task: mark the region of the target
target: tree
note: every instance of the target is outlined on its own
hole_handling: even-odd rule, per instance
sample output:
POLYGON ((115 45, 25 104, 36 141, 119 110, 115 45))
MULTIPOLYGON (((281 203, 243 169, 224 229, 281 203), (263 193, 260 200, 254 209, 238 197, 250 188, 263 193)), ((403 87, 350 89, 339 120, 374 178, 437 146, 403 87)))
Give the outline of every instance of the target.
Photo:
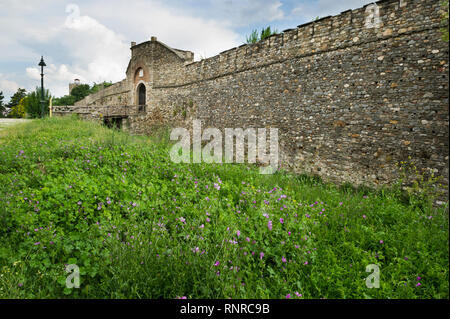
POLYGON ((3 102, 4 98, 3 91, 0 91, 0 118, 4 117, 5 107, 4 103, 3 102))
POLYGON ((54 98, 53 101, 53 105, 56 106, 61 106, 74 105, 74 104, 76 101, 75 97, 72 95, 65 95, 65 96, 58 98, 54 98))
POLYGON ((80 101, 91 93, 90 88, 91 87, 87 84, 81 84, 72 89, 72 90, 70 94, 71 95, 75 98, 75 102, 80 101))
POLYGON ((104 81, 104 82, 97 84, 94 81, 94 83, 90 90, 90 94, 96 93, 97 92, 112 85, 112 82, 108 82, 104 81))
POLYGON ((88 84, 83 84, 79 85, 72 89, 69 95, 67 95, 57 98, 53 98, 53 106, 74 105, 74 103, 79 101, 91 94, 96 93, 101 90, 110 86, 114 84, 110 80, 110 82, 105 81, 101 83, 94 83, 91 88, 88 84))
POLYGON ((12 108, 13 107, 19 104, 20 100, 24 98, 26 95, 26 90, 21 88, 19 88, 16 93, 12 96, 9 103, 8 102, 8 107, 12 108))
POLYGON ((252 31, 252 32, 249 37, 248 35, 246 41, 249 45, 250 44, 256 43, 269 37, 270 36, 278 33, 279 32, 275 29, 272 31, 270 26, 266 27, 268 28, 262 28, 261 32, 259 34, 258 31, 256 29, 252 31))
POLYGON ((15 94, 10 98, 10 102, 6 106, 12 110, 8 113, 7 117, 19 117, 18 109, 16 107, 15 113, 11 114, 13 109, 15 108, 26 95, 26 90, 21 88, 19 88, 15 94))
POLYGON ((266 29, 262 29, 261 32, 260 40, 264 40, 266 38, 270 37, 270 36, 278 33, 278 31, 276 29, 272 31, 270 26, 269 25, 266 29))
POLYGON ((32 118, 36 118, 40 117, 40 107, 41 109, 40 100, 40 92, 31 92, 26 98, 24 103, 27 115, 32 118))
POLYGON ((11 108, 11 112, 8 115, 8 117, 15 118, 23 118, 26 116, 25 101, 27 98, 26 96, 19 101, 19 103, 11 108))
POLYGON ((73 105, 77 102, 83 99, 87 96, 91 94, 96 93, 101 90, 110 86, 114 84, 110 81, 106 81, 97 84, 95 81, 91 88, 89 84, 84 84, 78 85, 72 89, 69 95, 65 95, 61 97, 53 99, 53 106, 68 106, 73 105))
MULTIPOLYGON (((41 91, 39 87, 38 88, 37 86, 35 91, 28 94, 24 102, 25 109, 28 117, 33 118, 37 118, 41 117, 41 91)), ((51 96, 49 92, 49 90, 45 90, 44 93, 44 102, 45 100, 44 109, 44 114, 48 114, 49 108, 49 101, 51 96)))

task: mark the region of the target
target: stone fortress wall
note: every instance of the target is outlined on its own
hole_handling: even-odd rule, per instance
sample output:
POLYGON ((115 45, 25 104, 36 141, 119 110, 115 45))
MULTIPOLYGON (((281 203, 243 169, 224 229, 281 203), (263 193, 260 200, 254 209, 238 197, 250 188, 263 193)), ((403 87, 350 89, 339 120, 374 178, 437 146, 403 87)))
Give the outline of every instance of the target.
POLYGON ((232 128, 248 128, 275 127, 279 129, 279 136, 282 166, 296 172, 319 175, 326 180, 371 185, 385 184, 394 181, 396 174, 395 163, 410 157, 422 168, 431 168, 448 183, 448 161, 449 111, 448 88, 449 72, 448 45, 441 41, 441 14, 439 0, 383 0, 359 9, 346 11, 336 16, 326 17, 270 37, 256 44, 243 45, 223 52, 216 56, 193 63, 192 52, 172 49, 154 39, 131 47, 132 57, 128 66, 126 79, 78 102, 75 107, 60 108, 59 114, 78 113, 87 118, 95 118, 129 108, 130 113, 125 120, 125 128, 136 134, 148 133, 155 124, 167 123, 173 126, 189 127, 194 119, 202 119, 203 127, 232 128), (140 84, 145 86, 145 110, 139 112, 136 108, 140 84), (376 7, 379 11, 379 21, 372 19, 376 7))

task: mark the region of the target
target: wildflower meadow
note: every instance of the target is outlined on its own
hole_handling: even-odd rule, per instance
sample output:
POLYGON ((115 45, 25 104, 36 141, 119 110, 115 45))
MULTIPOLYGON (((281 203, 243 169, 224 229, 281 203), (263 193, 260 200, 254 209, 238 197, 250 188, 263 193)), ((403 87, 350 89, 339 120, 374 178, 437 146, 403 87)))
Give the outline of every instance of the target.
POLYGON ((260 175, 257 166, 244 164, 177 164, 170 161, 168 133, 162 130, 149 137, 131 135, 72 117, 37 120, 0 130, 0 298, 240 298, 311 299, 328 298, 449 298, 449 246, 448 203, 435 208, 430 200, 411 201, 395 186, 378 190, 326 183, 317 178, 280 171, 272 175, 260 175), (66 265, 78 265, 80 273, 80 288, 67 288, 66 265), (368 264, 379 267, 379 287, 368 288, 366 280, 371 273, 366 271, 368 264))

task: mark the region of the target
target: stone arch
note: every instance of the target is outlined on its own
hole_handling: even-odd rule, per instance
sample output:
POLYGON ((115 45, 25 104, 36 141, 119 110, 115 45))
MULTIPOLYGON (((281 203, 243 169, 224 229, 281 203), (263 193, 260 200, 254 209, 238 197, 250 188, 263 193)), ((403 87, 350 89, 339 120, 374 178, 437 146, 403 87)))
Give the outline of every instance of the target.
POLYGON ((135 72, 134 77, 134 82, 136 83, 140 81, 140 80, 144 80, 145 81, 147 77, 146 78, 146 73, 142 67, 138 67, 135 72))
POLYGON ((137 87, 136 92, 137 101, 136 101, 139 106, 143 106, 147 104, 146 97, 146 87, 144 83, 140 83, 137 87))

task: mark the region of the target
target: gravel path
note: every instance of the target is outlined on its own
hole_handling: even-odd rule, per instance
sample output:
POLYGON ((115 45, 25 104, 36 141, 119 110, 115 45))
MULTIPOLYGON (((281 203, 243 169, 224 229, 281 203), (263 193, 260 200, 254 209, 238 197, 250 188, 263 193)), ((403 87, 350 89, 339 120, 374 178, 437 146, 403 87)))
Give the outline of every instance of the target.
POLYGON ((0 130, 1 130, 9 126, 11 126, 19 123, 23 123, 31 120, 27 119, 8 119, 0 118, 0 130))

